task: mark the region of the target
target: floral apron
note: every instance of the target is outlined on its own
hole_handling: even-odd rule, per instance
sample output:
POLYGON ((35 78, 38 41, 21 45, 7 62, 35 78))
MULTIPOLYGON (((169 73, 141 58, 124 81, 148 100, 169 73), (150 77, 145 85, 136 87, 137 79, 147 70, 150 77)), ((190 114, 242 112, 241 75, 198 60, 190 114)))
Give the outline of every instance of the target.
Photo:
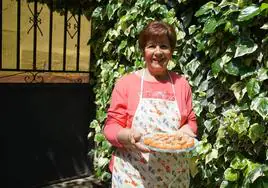
MULTIPOLYGON (((112 177, 112 188, 130 188, 134 187, 141 188, 153 188, 157 187, 162 188, 169 187, 180 188, 188 188, 190 179, 189 172, 189 165, 187 159, 183 158, 183 154, 163 153, 158 152, 152 153, 144 153, 122 149, 118 149, 115 153, 112 177)), ((167 100, 164 98, 143 98, 143 93, 144 71, 141 80, 141 87, 140 100, 135 114, 133 120, 131 129, 139 131, 143 135, 155 132, 169 132, 179 130, 180 114, 176 99, 174 84, 169 74, 169 76, 174 95, 173 100, 167 100)))

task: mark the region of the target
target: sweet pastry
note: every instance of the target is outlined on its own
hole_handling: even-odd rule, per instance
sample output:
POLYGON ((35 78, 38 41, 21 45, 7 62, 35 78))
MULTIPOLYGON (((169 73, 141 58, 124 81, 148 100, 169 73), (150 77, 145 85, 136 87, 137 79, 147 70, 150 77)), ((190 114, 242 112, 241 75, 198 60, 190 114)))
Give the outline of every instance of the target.
POLYGON ((162 133, 158 133, 144 138, 144 144, 154 148, 172 150, 177 150, 190 148, 194 146, 194 138, 188 136, 183 134, 176 134, 162 133))

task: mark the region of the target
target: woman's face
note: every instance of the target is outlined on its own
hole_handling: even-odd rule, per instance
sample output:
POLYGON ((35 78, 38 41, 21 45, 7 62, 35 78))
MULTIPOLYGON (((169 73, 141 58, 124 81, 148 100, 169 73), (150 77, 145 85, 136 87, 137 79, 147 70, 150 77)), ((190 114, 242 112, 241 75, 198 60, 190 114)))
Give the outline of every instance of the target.
POLYGON ((166 74, 167 68, 168 63, 172 56, 172 50, 167 36, 164 35, 164 36, 157 37, 153 38, 153 37, 147 41, 144 50, 144 57, 146 64, 147 67, 152 75, 154 75, 158 76, 166 74))

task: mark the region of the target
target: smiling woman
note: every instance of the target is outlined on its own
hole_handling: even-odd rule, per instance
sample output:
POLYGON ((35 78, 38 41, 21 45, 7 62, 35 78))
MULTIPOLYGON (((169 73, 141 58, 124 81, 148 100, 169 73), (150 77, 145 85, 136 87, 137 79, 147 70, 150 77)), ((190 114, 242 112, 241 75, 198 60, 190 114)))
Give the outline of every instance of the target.
POLYGON ((187 160, 183 159, 182 154, 174 153, 170 153, 166 154, 157 152, 153 153, 141 143, 143 135, 159 132, 185 134, 194 138, 197 130, 195 115, 192 109, 191 89, 185 78, 173 72, 168 71, 167 66, 176 44, 176 34, 173 27, 161 21, 153 21, 146 26, 140 35, 139 44, 143 54, 145 62, 145 68, 130 74, 122 77, 116 84, 113 91, 111 105, 108 111, 108 116, 104 130, 104 134, 109 142, 117 149, 110 164, 110 169, 113 175, 112 180, 113 187, 166 187, 170 186, 179 187, 189 187, 189 165, 187 160), (162 161, 161 165, 158 161, 162 161))

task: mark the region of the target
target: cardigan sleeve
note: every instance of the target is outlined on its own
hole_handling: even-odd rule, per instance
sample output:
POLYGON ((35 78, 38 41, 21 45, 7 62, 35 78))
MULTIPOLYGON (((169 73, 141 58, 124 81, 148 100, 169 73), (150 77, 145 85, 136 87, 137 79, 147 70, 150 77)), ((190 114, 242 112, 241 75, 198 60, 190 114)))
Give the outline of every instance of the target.
POLYGON ((192 93, 190 85, 187 82, 188 88, 186 91, 186 104, 188 115, 188 122, 187 122, 188 124, 196 135, 197 133, 197 127, 196 116, 193 110, 192 99, 192 93))
POLYGON ((117 136, 118 133, 121 129, 126 127, 127 117, 127 94, 126 89, 124 86, 124 82, 120 79, 115 85, 115 86, 112 93, 111 99, 111 103, 107 113, 107 117, 104 128, 103 132, 106 138, 113 146, 118 147, 123 147, 123 145, 118 141, 117 136))

